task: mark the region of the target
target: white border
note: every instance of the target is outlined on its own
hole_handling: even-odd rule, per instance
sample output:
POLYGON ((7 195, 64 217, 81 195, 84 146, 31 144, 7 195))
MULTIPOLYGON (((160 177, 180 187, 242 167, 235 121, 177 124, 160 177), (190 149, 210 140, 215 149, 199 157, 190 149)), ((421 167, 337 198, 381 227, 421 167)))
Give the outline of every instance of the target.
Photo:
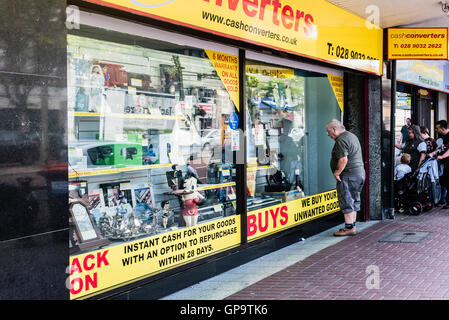
POLYGON ((86 11, 80 11, 80 23, 82 29, 82 25, 86 25, 105 29, 144 37, 157 40, 173 43, 179 45, 211 50, 229 54, 238 55, 238 48, 223 45, 215 42, 202 40, 195 38, 178 34, 173 32, 166 31, 150 27, 144 25, 129 21, 98 14, 85 12, 86 11))

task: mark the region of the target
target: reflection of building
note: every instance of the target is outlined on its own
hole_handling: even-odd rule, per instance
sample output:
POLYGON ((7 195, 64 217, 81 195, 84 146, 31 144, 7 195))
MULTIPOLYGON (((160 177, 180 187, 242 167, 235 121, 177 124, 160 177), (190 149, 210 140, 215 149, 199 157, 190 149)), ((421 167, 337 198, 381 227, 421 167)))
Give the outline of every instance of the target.
MULTIPOLYGON (((5 128, 17 133, 23 127, 47 143, 39 146, 40 173, 45 172, 30 185, 7 189, 18 201, 8 201, 7 223, 1 223, 3 241, 33 235, 35 247, 31 248, 17 239, 17 252, 25 250, 38 261, 32 268, 47 271, 38 284, 29 281, 21 292, 24 296, 77 298, 122 297, 134 293, 153 298, 168 293, 174 286, 169 275, 183 276, 211 264, 238 265, 247 248, 258 252, 259 245, 277 249, 278 243, 291 241, 287 234, 313 233, 340 222, 334 189, 336 184, 329 169, 329 155, 333 142, 325 135, 324 127, 331 118, 343 119, 350 130, 358 126, 363 133, 372 134, 358 117, 374 115, 371 104, 362 109, 364 102, 373 100, 360 85, 365 80, 373 85, 381 58, 381 45, 365 33, 365 21, 345 12, 344 19, 349 20, 361 47, 369 40, 369 54, 377 59, 368 68, 340 58, 336 59, 314 53, 290 51, 289 58, 279 58, 278 43, 264 42, 254 33, 239 37, 241 30, 212 36, 206 32, 198 33, 191 23, 157 25, 143 16, 124 15, 118 10, 110 11, 99 5, 80 5, 80 29, 66 29, 65 5, 55 1, 43 9, 39 1, 28 1, 26 6, 19 3, 10 4, 16 11, 31 17, 39 16, 47 25, 28 29, 29 37, 24 42, 36 48, 37 57, 20 46, 12 60, 29 61, 11 71, 28 74, 24 82, 20 76, 0 75, 10 79, 9 95, 5 86, 0 85, 0 106, 5 128), (85 182, 95 221, 104 226, 101 236, 111 241, 107 248, 95 247, 67 256, 67 232, 71 234, 72 245, 80 240, 72 226, 67 227, 67 184, 85 182), (69 280, 77 285, 69 295, 65 286, 67 274, 55 280, 56 268, 65 269, 68 260, 88 264, 92 255, 105 259, 114 255, 121 258, 90 270, 98 275, 96 286, 81 287, 76 272, 69 280), (293 212, 303 196, 315 199, 330 198, 322 204, 329 210, 308 216, 304 210, 299 221, 294 221, 293 212), (192 191, 183 189, 188 163, 200 179, 197 189, 206 199, 196 202, 193 197, 187 205, 182 197, 192 191), (344 77, 353 100, 346 101, 343 116, 328 75, 344 77), (194 204, 198 207, 197 225, 186 229, 180 212, 194 204), (161 204, 168 202, 173 214, 168 228, 163 228, 161 204), (233 41, 234 37, 254 40, 274 55, 255 52, 243 40, 233 41), (91 79, 94 66, 100 66, 104 80, 103 87, 91 79), (192 245, 195 233, 208 238, 205 246, 192 245), (239 121, 236 129, 230 127, 229 118, 235 113, 239 121), (166 178, 180 179, 175 189, 166 178), (340 66, 358 69, 357 76, 340 66), (261 73, 244 67, 258 65, 261 73), (19 96, 20 92, 29 93, 27 100, 19 96), (35 200, 39 196, 39 216, 35 200), (154 285, 161 287, 166 291, 154 290, 154 285), (37 42, 44 37, 49 42, 37 42)), ((342 21, 341 12, 321 0, 314 11, 318 37, 321 12, 330 10, 337 21, 342 21)), ((37 154, 23 146, 21 159, 32 153, 32 165, 37 164, 37 154)), ((368 204, 360 215, 361 220, 371 217, 368 204)), ((1 16, 18 17, 6 6, 1 16)), ((18 271, 7 265, 5 274, 16 275, 18 271)), ((346 39, 337 32, 334 39, 346 44, 346 39)), ((323 39, 305 39, 314 46, 323 39)), ((21 27, 8 19, 12 31, 21 27)), ((12 161, 18 159, 18 152, 9 152, 12 161)), ((217 4, 199 1, 197 6, 217 4)), ((5 55, 0 55, 1 66, 5 55)))

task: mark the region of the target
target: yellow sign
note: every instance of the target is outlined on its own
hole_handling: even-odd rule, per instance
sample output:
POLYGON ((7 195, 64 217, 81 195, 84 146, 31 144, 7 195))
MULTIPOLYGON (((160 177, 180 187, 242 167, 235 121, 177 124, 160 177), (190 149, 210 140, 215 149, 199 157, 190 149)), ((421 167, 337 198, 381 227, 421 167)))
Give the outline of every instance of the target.
POLYGON ((382 29, 359 17, 324 0, 309 1, 305 0, 171 0, 84 0, 145 16, 235 39, 268 47, 306 57, 329 62, 335 64, 376 74, 382 74, 382 47, 383 33, 382 29))
POLYGON ((248 241, 250 241, 273 234, 292 227, 330 214, 340 210, 336 190, 333 190, 323 193, 294 200, 273 206, 256 210, 248 213, 247 218, 247 233, 248 241))
POLYGON ((448 28, 388 28, 388 59, 396 60, 403 59, 436 60, 448 60, 448 28))
POLYGON ((114 288, 187 263, 216 253, 240 244, 240 216, 236 215, 211 222, 202 224, 192 227, 184 228, 150 237, 124 243, 88 253, 70 256, 70 276, 68 280, 71 299, 85 298, 114 288))
POLYGON ((238 56, 223 53, 209 50, 205 50, 208 57, 212 63, 217 73, 235 105, 237 110, 239 110, 239 60, 238 56))
POLYGON ((334 75, 328 74, 328 78, 331 86, 335 95, 336 99, 342 113, 344 113, 344 92, 343 77, 334 75))
POLYGON ((252 62, 247 62, 246 65, 246 73, 249 74, 257 74, 269 77, 276 77, 282 79, 293 78, 294 76, 294 69, 274 66, 254 63, 252 62))

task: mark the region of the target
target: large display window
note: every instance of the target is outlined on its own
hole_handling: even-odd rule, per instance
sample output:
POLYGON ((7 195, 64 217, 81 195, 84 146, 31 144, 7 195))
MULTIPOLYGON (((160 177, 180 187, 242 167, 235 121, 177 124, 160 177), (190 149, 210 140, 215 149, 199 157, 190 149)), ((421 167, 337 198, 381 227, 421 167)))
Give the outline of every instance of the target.
MULTIPOLYGON (((240 244, 240 216, 236 215, 236 187, 231 122, 237 117, 236 96, 238 89, 238 57, 231 48, 226 52, 212 50, 213 44, 201 47, 157 40, 89 25, 82 25, 80 30, 72 30, 67 37, 68 90, 69 182, 70 221, 71 277, 70 286, 72 298, 78 298, 162 271, 240 244)), ((157 30, 136 26, 145 30, 145 35, 158 34, 157 30)), ((130 29, 130 24, 116 21, 130 29)), ((190 42, 202 45, 198 40, 190 42)))
POLYGON ((260 54, 249 54, 242 70, 237 49, 154 29, 143 25, 94 14, 81 12, 81 28, 70 30, 67 39, 67 49, 70 240, 70 291, 72 299, 85 298, 113 289, 218 253, 240 245, 246 231, 246 241, 255 240, 339 210, 334 178, 328 166, 333 143, 324 130, 329 119, 342 119, 343 74, 324 67, 317 68, 283 59, 273 61, 260 54), (237 212, 237 195, 246 192, 247 204, 238 203, 241 212, 237 212), (243 93, 239 81, 242 77, 246 79, 243 93), (246 181, 244 175, 240 161, 246 165, 246 181))
POLYGON ((335 189, 335 180, 329 167, 329 163, 333 142, 325 133, 325 125, 332 119, 341 119, 343 113, 338 100, 343 94, 343 76, 310 71, 252 60, 247 60, 246 65, 246 84, 247 128, 252 133, 247 135, 248 239, 254 239, 339 210, 335 189))

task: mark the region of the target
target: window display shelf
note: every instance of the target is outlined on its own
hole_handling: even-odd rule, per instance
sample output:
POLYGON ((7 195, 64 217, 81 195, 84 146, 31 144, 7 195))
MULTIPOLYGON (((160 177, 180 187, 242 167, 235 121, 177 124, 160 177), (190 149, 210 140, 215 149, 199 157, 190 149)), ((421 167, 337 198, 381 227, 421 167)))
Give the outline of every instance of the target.
POLYGON ((77 170, 73 170, 69 171, 69 178, 74 178, 92 176, 104 175, 113 174, 124 172, 144 170, 160 168, 167 167, 171 167, 173 164, 157 164, 153 165, 146 165, 131 167, 118 168, 98 169, 92 169, 84 170, 86 169, 77 170))
POLYGON ((116 118, 129 119, 140 119, 144 120, 148 119, 163 120, 185 120, 184 116, 162 115, 140 114, 127 114, 109 113, 102 115, 100 113, 96 112, 72 112, 74 111, 68 113, 71 115, 77 117, 99 117, 103 116, 116 118))
MULTIPOLYGON (((172 164, 157 164, 153 165, 146 165, 131 167, 118 168, 98 169, 92 169, 70 170, 68 176, 70 178, 75 178, 91 176, 105 175, 133 171, 146 170, 160 168, 168 168, 172 166, 172 164)), ((235 186, 235 182, 226 183, 220 184, 220 187, 212 187, 217 185, 204 186, 198 187, 198 190, 206 190, 230 186, 235 186)), ((256 170, 261 170, 268 169, 274 167, 271 165, 266 166, 258 166, 256 170)))
POLYGON ((207 185, 199 185, 197 189, 199 190, 197 191, 202 191, 216 189, 226 187, 236 186, 235 182, 228 182, 226 183, 215 184, 207 185))

